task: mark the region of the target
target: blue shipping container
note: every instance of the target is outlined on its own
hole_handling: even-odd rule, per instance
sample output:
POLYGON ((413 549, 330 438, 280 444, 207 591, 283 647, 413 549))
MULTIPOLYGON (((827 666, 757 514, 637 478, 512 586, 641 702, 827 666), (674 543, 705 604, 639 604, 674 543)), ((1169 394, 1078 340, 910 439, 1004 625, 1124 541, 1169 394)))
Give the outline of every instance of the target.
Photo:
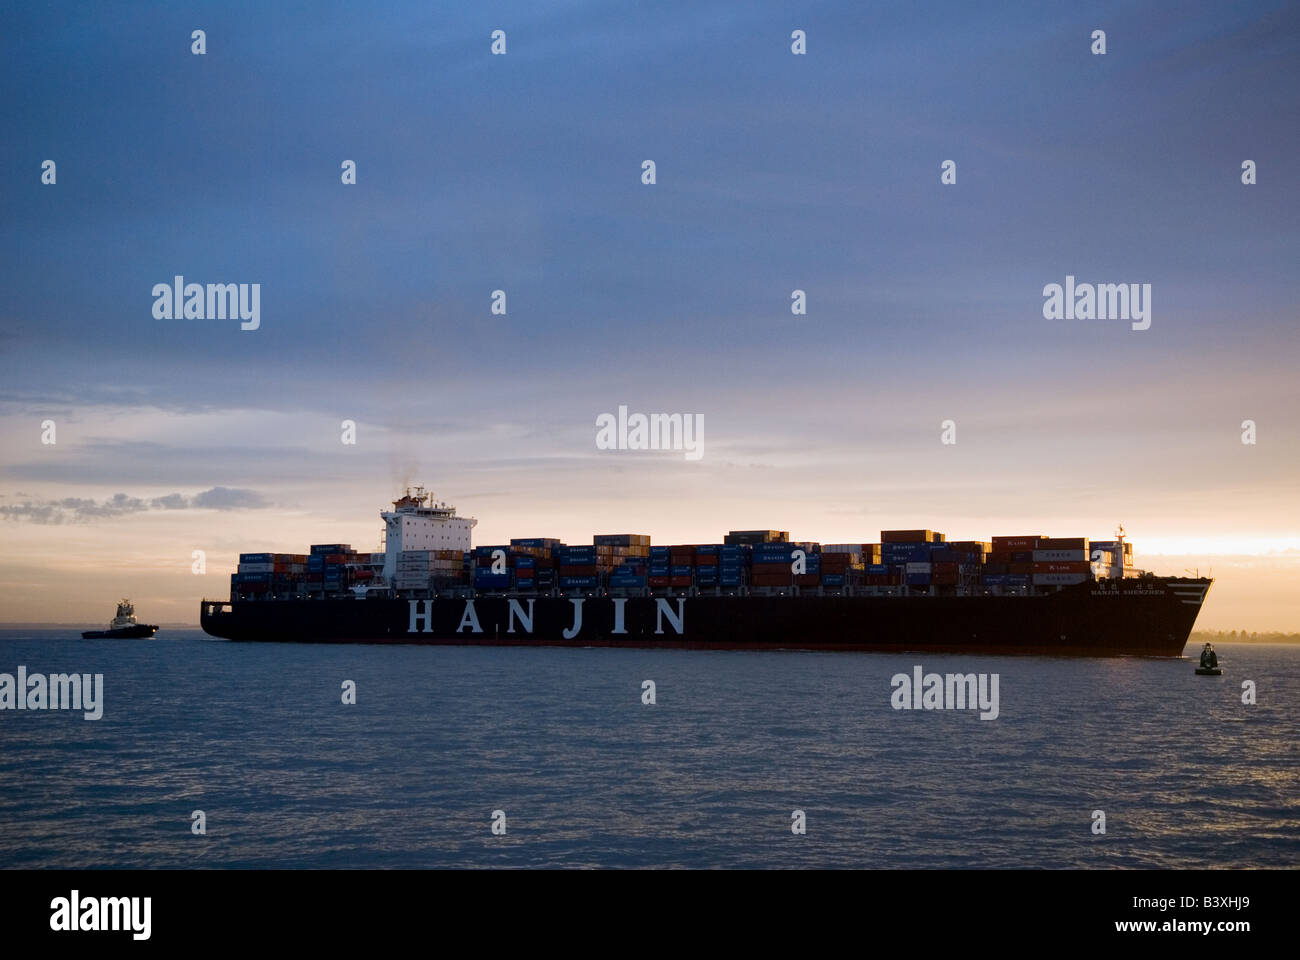
POLYGON ((882 548, 882 560, 885 565, 914 562, 930 562, 931 546, 927 544, 884 544, 882 548))

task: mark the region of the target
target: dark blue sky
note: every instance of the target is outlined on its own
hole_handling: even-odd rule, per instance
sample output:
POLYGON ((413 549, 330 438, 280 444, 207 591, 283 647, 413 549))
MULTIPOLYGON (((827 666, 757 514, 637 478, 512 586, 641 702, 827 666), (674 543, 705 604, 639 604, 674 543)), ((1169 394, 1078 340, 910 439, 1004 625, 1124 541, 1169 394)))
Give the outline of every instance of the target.
POLYGON ((107 360, 173 368, 150 399, 172 402, 196 382, 246 388, 265 381, 261 360, 271 353, 287 393, 323 378, 419 377, 422 357, 398 349, 411 338, 435 341, 462 384, 553 374, 669 379, 682 387, 706 376, 740 388, 752 376, 846 377, 887 371, 902 384, 969 363, 992 377, 1033 368, 1067 375, 1119 362, 1136 375, 1152 350, 1222 364, 1267 358, 1266 342, 1294 329, 1297 108, 1300 18, 1295 4, 1001 4, 684 4, 412 4, 384 13, 319 4, 30 7, 11 12, 4 43, 5 328, 11 350, 47 354, 8 387, 24 396, 107 360), (1141 342, 1113 323, 1062 330, 1041 321, 1041 286, 1066 275, 1155 284, 1155 326, 1141 342), (260 280, 265 324, 255 338, 215 323, 154 322, 147 290, 179 271, 197 280, 260 280), (511 299, 506 319, 487 316, 487 292, 500 286, 511 299), (796 321, 786 307, 793 288, 809 290, 810 316, 796 321), (58 188, 34 190, 43 158, 59 162, 58 188), (1237 169, 1243 157, 1259 163, 1261 185, 1244 190, 1237 169), (196 25, 208 31, 207 56, 190 55, 188 33, 196 25), (508 30, 508 56, 487 55, 492 28, 508 30), (809 56, 789 54, 789 30, 808 30, 809 56), (958 186, 940 189, 940 160, 958 161, 958 186), (1108 29, 1108 55, 1090 56, 1088 33, 1108 29), (339 162, 357 160, 359 185, 340 186, 339 162), (641 186, 639 163, 655 159, 660 183, 641 186))
MULTIPOLYGON (((1295 496, 1300 109, 1300 7, 1293 3, 419 3, 373 6, 324 4, 9 5, 0 18, 0 75, 5 93, 0 151, 2 496, 148 495, 224 486, 264 490, 293 473, 350 482, 367 497, 415 474, 462 497, 493 496, 520 504, 626 489, 629 504, 647 500, 644 478, 699 506, 701 477, 741 502, 802 497, 853 476, 840 495, 855 506, 925 496, 965 518, 1014 514, 1008 470, 1032 493, 1035 516, 1084 516, 1100 468, 1149 498, 1143 509, 1202 518, 1231 491, 1274 513, 1295 496), (711 452, 701 464, 597 456, 593 418, 617 408, 703 413, 711 452), (261 282, 262 329, 245 334, 231 321, 154 320, 150 289, 179 273, 196 282, 261 282), (1069 274, 1083 281, 1152 283, 1153 327, 1134 333, 1124 321, 1044 321, 1041 289, 1069 274), (47 456, 31 423, 47 415, 83 424, 77 455, 47 456), (1249 467, 1235 466, 1243 417, 1269 425, 1249 467), (363 444, 340 459, 336 433, 343 416, 363 423, 363 444), (940 418, 960 418, 959 451, 936 449, 940 418), (790 316, 792 289, 808 291, 809 315, 790 316), (508 316, 489 314, 489 293, 506 289, 508 316), (508 55, 489 55, 490 33, 507 30, 508 55), (1258 163, 1258 186, 1240 184, 1241 160, 1258 163), (58 185, 40 185, 42 160, 58 162, 58 185), (339 184, 342 160, 357 161, 358 185, 339 184), (1089 34, 1106 29, 1108 54, 1091 56, 1089 34), (940 185, 940 162, 956 160, 958 184, 940 185), (794 28, 807 31, 808 55, 790 55, 794 28), (207 55, 190 54, 192 29, 207 31, 207 55), (658 184, 640 184, 642 160, 657 162, 658 184)), ((1295 512, 1252 515, 1251 532, 1300 531, 1295 512)))

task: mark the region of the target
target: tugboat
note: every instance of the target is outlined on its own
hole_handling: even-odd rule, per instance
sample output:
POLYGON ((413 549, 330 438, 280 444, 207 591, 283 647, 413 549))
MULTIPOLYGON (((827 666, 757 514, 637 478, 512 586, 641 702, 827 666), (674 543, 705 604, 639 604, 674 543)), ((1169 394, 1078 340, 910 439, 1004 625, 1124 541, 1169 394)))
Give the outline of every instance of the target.
POLYGON ((122 639, 151 638, 160 628, 156 625, 139 624, 136 619, 133 605, 129 599, 123 599, 118 602, 116 614, 107 630, 82 632, 83 639, 122 639))
POLYGON ((1217 655, 1214 650, 1213 645, 1207 642, 1202 651, 1200 659, 1200 665, 1195 671, 1196 675, 1209 676, 1219 676, 1223 673, 1222 669, 1218 664, 1217 655))

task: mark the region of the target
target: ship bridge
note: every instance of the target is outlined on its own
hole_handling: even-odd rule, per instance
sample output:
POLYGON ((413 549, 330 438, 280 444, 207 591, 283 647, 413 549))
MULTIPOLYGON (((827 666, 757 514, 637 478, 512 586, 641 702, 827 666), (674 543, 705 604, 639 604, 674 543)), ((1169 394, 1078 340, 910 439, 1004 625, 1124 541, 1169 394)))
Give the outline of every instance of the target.
POLYGON ((454 506, 438 501, 422 486, 407 487, 404 495, 393 502, 392 511, 381 511, 380 516, 384 520, 383 543, 382 548, 385 555, 383 576, 391 584, 395 580, 403 553, 414 551, 452 551, 463 553, 471 550, 473 527, 478 523, 475 518, 458 517, 454 506))

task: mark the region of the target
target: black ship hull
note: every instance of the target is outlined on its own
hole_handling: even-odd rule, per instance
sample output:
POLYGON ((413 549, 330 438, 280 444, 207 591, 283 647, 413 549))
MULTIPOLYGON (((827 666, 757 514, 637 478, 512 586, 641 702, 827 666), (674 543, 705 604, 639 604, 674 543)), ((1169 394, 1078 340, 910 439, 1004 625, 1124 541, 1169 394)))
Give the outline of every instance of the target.
POLYGON ((87 631, 82 633, 82 639, 127 639, 150 638, 156 633, 159 627, 155 625, 138 624, 130 627, 100 631, 87 631))
POLYGON ((613 597, 609 596, 440 596, 433 599, 355 598, 202 601, 201 626, 210 635, 241 641, 354 642, 484 645, 660 647, 664 648, 841 650, 1097 656, 1181 656, 1211 581, 1201 579, 1143 578, 1083 583, 1039 596, 727 595, 613 597))

